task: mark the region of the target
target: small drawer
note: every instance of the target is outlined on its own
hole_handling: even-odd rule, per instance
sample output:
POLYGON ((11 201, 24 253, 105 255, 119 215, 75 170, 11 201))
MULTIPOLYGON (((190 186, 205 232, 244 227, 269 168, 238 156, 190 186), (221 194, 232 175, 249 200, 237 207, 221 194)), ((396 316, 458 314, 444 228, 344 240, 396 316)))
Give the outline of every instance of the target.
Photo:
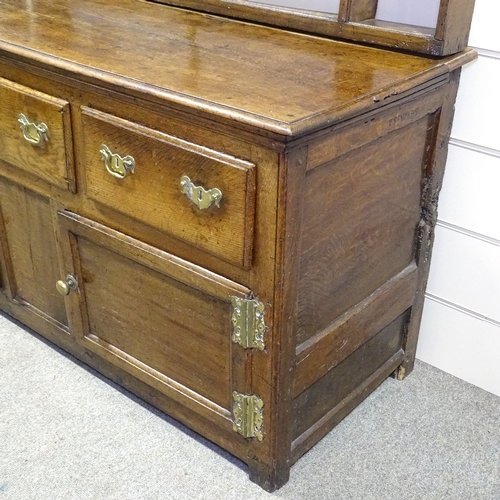
POLYGON ((251 163, 182 140, 131 122, 88 108, 82 108, 85 160, 84 164, 87 196, 97 202, 167 233, 228 261, 247 268, 251 265, 255 200, 255 166, 251 163))
POLYGON ((34 175, 58 187, 69 190, 74 190, 74 181, 73 158, 71 140, 71 122, 68 102, 0 78, 0 159, 34 175))

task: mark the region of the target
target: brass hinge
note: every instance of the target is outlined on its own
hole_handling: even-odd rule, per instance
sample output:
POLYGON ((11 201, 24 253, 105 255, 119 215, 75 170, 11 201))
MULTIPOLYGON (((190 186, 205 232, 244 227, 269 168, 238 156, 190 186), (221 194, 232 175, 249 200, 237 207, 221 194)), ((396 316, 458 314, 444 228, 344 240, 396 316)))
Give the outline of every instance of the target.
POLYGON ((254 395, 245 395, 237 392, 233 392, 233 400, 234 398, 233 410, 234 420, 233 425, 233 429, 244 437, 247 438, 256 438, 262 442, 263 438, 262 428, 263 424, 263 400, 254 395))
POLYGON ((262 351, 265 349, 264 339, 265 325, 264 317, 265 313, 265 307, 263 303, 255 299, 246 299, 233 296, 232 301, 233 308, 232 321, 234 327, 232 340, 245 348, 256 348, 262 351))

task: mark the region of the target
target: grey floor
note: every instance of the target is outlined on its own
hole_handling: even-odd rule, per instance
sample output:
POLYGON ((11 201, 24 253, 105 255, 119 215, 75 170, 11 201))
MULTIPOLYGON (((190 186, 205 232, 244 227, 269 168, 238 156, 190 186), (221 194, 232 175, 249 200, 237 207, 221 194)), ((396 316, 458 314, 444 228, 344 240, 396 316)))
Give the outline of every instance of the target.
POLYGON ((41 339, 0 316, 0 500, 98 500, 265 499, 273 497, 280 499, 396 500, 455 499, 500 500, 500 399, 423 363, 418 363, 414 373, 403 382, 388 380, 293 467, 289 484, 270 495, 248 480, 245 466, 223 451, 66 356, 41 339))

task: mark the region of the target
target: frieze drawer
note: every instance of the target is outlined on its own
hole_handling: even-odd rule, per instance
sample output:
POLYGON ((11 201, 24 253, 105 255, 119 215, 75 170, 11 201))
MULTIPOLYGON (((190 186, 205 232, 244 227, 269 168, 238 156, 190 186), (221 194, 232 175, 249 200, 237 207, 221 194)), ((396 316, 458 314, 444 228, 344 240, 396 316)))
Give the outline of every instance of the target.
POLYGON ((255 196, 255 166, 251 163, 179 139, 171 136, 113 116, 87 108, 82 109, 84 135, 86 192, 88 197, 108 207, 175 236, 241 267, 249 267, 251 263, 255 196))
POLYGON ((9 81, 0 77, 0 159, 52 184, 66 190, 74 190, 73 155, 72 151, 70 109, 69 102, 9 81))

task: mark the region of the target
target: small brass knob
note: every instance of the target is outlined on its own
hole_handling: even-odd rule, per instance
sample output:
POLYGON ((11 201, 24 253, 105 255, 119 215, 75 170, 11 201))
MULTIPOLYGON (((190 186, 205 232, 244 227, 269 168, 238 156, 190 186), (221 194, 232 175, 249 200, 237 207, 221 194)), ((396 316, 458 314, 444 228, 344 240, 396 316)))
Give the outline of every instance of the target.
POLYGON ((69 295, 71 291, 76 290, 78 286, 76 278, 75 278, 71 275, 67 275, 66 280, 58 280, 56 284, 56 288, 59 294, 63 296, 65 296, 69 295))

